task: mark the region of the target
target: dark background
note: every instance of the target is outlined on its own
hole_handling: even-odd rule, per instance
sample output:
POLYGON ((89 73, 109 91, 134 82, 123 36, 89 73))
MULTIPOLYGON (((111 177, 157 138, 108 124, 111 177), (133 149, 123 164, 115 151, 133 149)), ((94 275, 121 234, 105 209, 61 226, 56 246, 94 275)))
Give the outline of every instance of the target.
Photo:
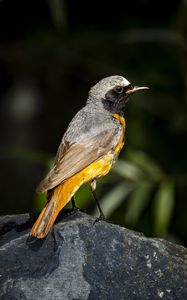
MULTIPOLYGON (((127 123, 126 146, 120 155, 120 159, 112 172, 99 182, 97 192, 106 215, 113 222, 141 231, 150 236, 160 236, 182 244, 187 244, 187 196, 187 141, 187 39, 187 1, 150 1, 146 0, 132 1, 62 1, 58 0, 40 1, 2 1, 0 3, 0 161, 0 193, 1 197, 0 214, 9 214, 40 210, 45 201, 45 195, 36 196, 34 191, 36 186, 49 168, 63 134, 71 118, 85 102, 89 88, 103 77, 116 74, 125 76, 128 80, 137 85, 149 86, 150 90, 132 97, 126 115, 127 123)), ((87 209, 89 213, 97 214, 87 184, 76 195, 77 205, 87 209)))

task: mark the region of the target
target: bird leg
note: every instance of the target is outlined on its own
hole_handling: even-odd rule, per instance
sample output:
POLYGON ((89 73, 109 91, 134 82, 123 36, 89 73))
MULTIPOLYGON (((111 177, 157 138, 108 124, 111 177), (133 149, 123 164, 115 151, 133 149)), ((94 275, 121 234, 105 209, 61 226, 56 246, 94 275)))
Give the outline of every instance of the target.
POLYGON ((73 210, 77 209, 77 205, 76 207, 74 196, 71 198, 72 207, 72 211, 73 210))
POLYGON ((101 208, 98 200, 96 194, 95 190, 96 188, 96 180, 92 180, 90 184, 91 191, 94 199, 98 208, 99 212, 100 213, 99 218, 98 217, 94 223, 100 220, 106 220, 106 219, 103 212, 101 208))
POLYGON ((72 211, 80 211, 84 213, 87 213, 87 211, 83 209, 80 209, 80 208, 76 206, 75 201, 74 195, 71 199, 72 207, 72 211))

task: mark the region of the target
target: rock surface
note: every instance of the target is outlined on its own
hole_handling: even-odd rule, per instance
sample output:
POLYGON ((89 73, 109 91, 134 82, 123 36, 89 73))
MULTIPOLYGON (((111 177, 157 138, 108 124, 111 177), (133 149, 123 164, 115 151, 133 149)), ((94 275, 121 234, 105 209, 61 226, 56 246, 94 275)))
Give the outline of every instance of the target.
POLYGON ((42 299, 49 300, 82 300, 87 299, 92 300, 155 299, 187 299, 186 264, 185 256, 187 253, 185 248, 168 242, 164 240, 147 238, 143 235, 115 225, 101 221, 93 225, 95 218, 78 211, 72 213, 64 212, 60 221, 56 223, 52 232, 43 240, 28 239, 28 233, 36 216, 27 214, 0 217, 0 299, 7 300, 27 299, 32 300, 42 299))

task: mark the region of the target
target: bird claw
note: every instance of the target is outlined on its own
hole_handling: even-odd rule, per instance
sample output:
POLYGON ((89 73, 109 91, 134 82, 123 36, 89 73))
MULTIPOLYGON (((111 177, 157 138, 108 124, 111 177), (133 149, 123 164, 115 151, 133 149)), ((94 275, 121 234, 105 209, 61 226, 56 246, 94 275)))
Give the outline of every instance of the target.
POLYGON ((73 207, 71 210, 71 212, 72 214, 78 212, 87 213, 87 211, 78 207, 73 207))
POLYGON ((107 221, 104 215, 101 215, 95 219, 93 223, 94 226, 97 222, 103 221, 107 221))

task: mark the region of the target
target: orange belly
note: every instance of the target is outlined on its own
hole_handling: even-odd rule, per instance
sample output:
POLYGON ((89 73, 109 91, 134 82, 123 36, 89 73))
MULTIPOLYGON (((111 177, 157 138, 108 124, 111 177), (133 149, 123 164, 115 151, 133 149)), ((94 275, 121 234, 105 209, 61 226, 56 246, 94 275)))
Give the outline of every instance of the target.
POLYGON ((106 175, 110 170, 114 161, 115 153, 110 154, 106 155, 103 158, 95 162, 94 162, 84 169, 75 175, 70 178, 66 181, 54 189, 54 197, 57 198, 61 197, 62 198, 61 203, 62 208, 61 209, 69 202, 71 198, 83 183, 87 182, 99 177, 106 175))

